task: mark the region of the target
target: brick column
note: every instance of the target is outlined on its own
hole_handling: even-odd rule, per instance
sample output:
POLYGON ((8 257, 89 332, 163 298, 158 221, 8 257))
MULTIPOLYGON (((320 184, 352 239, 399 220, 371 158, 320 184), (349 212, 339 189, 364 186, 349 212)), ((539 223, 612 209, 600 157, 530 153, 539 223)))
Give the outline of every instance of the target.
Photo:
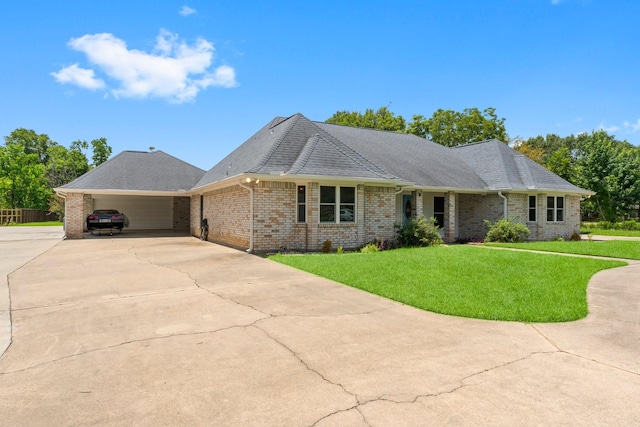
POLYGON ((84 195, 81 193, 69 193, 66 195, 65 206, 65 234, 67 238, 82 238, 85 219, 84 210, 84 195))
POLYGON ((422 191, 421 190, 419 191, 415 191, 412 193, 415 206, 415 214, 416 218, 419 218, 424 215, 424 207, 423 202, 422 191))
POLYGON ((445 242, 449 243, 453 243, 455 240, 455 228, 457 220, 456 216, 455 193, 453 192, 448 192, 446 196, 445 219, 446 226, 444 238, 445 242))

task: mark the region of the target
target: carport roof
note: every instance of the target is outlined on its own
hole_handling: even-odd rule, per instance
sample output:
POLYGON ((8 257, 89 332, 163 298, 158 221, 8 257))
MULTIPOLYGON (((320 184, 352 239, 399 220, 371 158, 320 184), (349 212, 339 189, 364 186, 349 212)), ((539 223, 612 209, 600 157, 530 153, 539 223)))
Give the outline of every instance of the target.
POLYGON ((109 160, 71 182, 54 190, 62 192, 71 192, 75 190, 86 192, 94 190, 108 191, 167 192, 178 192, 187 191, 197 183, 205 173, 205 171, 161 151, 146 152, 138 151, 123 151, 109 160))

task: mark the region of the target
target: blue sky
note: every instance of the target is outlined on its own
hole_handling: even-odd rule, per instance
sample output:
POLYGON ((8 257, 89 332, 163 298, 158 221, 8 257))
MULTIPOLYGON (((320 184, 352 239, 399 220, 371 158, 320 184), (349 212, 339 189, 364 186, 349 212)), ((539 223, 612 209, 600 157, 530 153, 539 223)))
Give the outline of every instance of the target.
POLYGON ((409 121, 414 113, 429 116, 439 108, 457 110, 494 107, 505 122, 509 136, 526 138, 553 132, 563 136, 602 128, 638 146, 640 139, 640 0, 350 1, 138 1, 13 1, 3 2, 0 11, 0 135, 4 137, 19 126, 37 131, 68 147, 72 141, 106 137, 115 154, 123 150, 146 150, 152 146, 207 170, 274 118, 300 112, 312 120, 324 121, 338 110, 359 111, 386 106, 409 121))

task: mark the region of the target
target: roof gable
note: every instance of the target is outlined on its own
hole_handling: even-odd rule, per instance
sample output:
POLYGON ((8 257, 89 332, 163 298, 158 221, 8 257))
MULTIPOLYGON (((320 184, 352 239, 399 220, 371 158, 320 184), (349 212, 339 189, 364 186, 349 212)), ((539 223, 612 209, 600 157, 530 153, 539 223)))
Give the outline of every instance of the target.
POLYGON ((490 190, 550 190, 565 191, 580 194, 591 194, 591 192, 580 188, 568 182, 500 141, 494 139, 475 143, 462 145, 449 149, 454 152, 478 174, 488 185, 490 190))
POLYGON ((287 118, 277 117, 207 172, 195 187, 202 187, 228 178, 245 174, 286 175, 321 175, 335 177, 345 177, 400 180, 397 176, 386 171, 325 131, 316 124, 299 113, 287 118))
POLYGON ((188 190, 204 175, 204 171, 192 165, 160 151, 149 152, 131 151, 123 151, 102 164, 79 177, 73 181, 60 187, 59 190, 110 190, 176 192, 188 190))
POLYGON ((412 134, 353 127, 323 123, 317 123, 318 126, 373 163, 378 165, 388 172, 420 187, 434 188, 465 189, 486 189, 486 184, 469 166, 456 156, 452 156, 448 148, 412 134))

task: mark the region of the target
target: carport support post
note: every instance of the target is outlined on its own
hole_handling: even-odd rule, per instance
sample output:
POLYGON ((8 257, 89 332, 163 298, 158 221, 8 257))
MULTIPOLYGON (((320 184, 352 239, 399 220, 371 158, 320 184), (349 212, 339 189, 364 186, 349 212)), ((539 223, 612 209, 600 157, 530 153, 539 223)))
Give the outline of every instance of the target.
POLYGON ((65 236, 68 238, 82 238, 83 234, 85 218, 84 211, 84 194, 80 193, 67 193, 65 199, 65 236))

